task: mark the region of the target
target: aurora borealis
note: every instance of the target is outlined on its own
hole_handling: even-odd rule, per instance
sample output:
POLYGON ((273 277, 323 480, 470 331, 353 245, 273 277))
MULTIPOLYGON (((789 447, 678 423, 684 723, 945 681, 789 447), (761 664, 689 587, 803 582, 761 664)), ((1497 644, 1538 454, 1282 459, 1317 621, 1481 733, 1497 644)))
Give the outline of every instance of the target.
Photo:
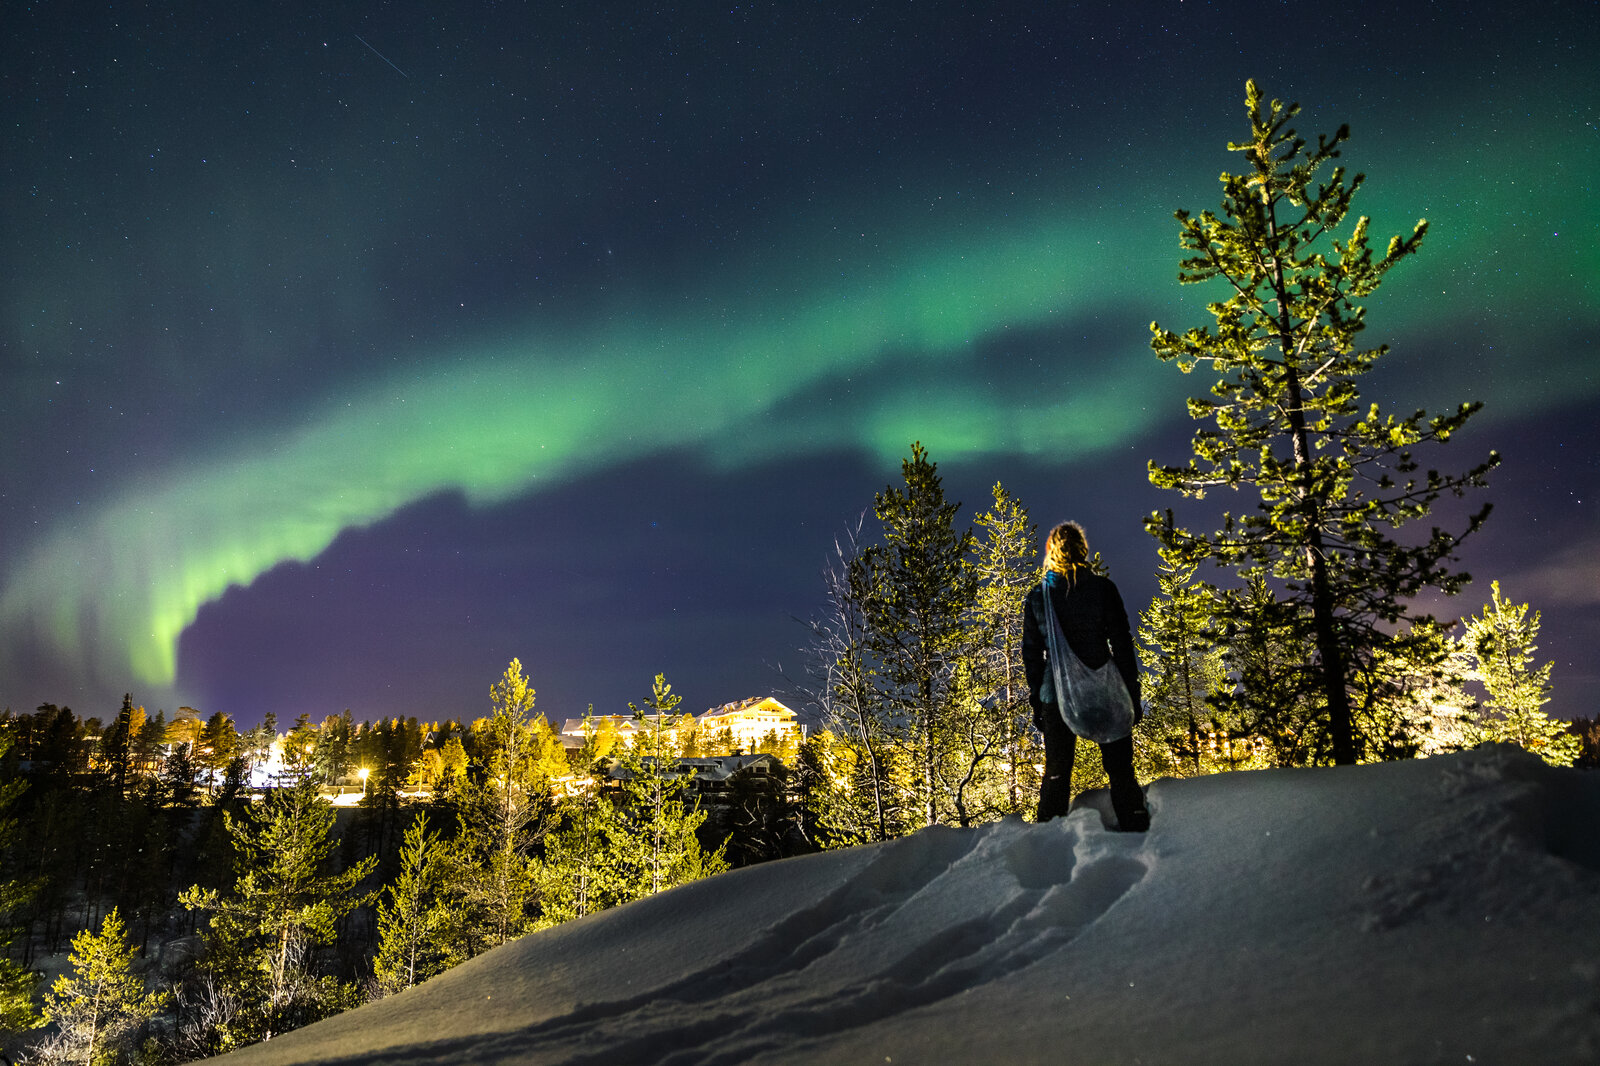
MULTIPOLYGON (((474 716, 507 659, 520 656, 551 717, 617 710, 662 670, 694 707, 783 688, 773 664, 795 674, 827 547, 923 440, 970 512, 1000 479, 1044 522, 1082 516, 1134 605, 1153 592, 1154 549, 1137 528, 1150 507, 1175 505, 1143 483, 1145 459, 1174 459, 1191 429, 1181 399, 1204 388, 1148 354, 1146 324, 1198 325, 1207 294, 1178 288, 1175 209, 1213 207, 1227 139, 1240 135, 1244 78, 1304 104, 1303 134, 1352 124, 1348 164, 1370 176, 1358 206, 1385 236, 1427 216, 1429 242, 1372 300, 1369 323, 1395 350, 1365 395, 1398 410, 1484 399, 1485 414, 1432 463, 1461 469, 1493 446, 1507 457, 1488 494, 1498 511, 1464 562, 1543 611, 1560 713, 1596 713, 1600 532, 1593 521, 1600 320, 1599 21, 1591 4, 1553 4, 1512 14, 1483 5, 1361 5, 1316 43, 1284 48, 1296 5, 1169 3, 1130 12, 1097 3, 978 14, 951 3, 850 10, 784 5, 641 13, 626 5, 559 12, 517 5, 300 7, 251 12, 18 9, 4 44, 4 307, 0 338, 0 705, 65 704, 104 717, 128 690, 143 705, 233 713, 474 716)), ((1477 585, 1449 609, 1476 609, 1477 585)))

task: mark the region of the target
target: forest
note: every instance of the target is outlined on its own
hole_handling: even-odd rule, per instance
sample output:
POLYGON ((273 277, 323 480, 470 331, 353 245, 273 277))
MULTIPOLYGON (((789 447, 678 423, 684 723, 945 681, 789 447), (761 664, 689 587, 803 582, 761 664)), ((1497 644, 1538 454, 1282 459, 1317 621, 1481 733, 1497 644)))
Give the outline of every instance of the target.
MULTIPOLYGON (((693 737, 693 716, 675 714, 679 699, 659 675, 638 713, 642 727, 627 744, 602 723, 570 755, 545 719, 532 713, 535 693, 515 660, 491 689, 491 713, 468 724, 406 720, 353 723, 348 713, 313 724, 303 717, 281 736, 271 721, 240 734, 226 715, 149 717, 129 699, 108 725, 53 706, 0 718, 4 776, 7 933, 5 1020, 13 1049, 46 1016, 56 1030, 29 1052, 38 1062, 131 1055, 139 1061, 183 1061, 239 1047, 411 985, 520 935, 780 852, 787 829, 788 793, 765 781, 735 782, 710 823, 676 768, 684 752, 712 754, 728 737, 693 737), (70 975, 36 991, 31 968, 70 949, 70 975), (330 795, 338 790, 360 801, 336 810, 330 795), (264 785, 249 784, 269 762, 276 770, 264 785)), ((772 736, 774 753, 793 756, 794 740, 772 736)))
MULTIPOLYGON (((632 712, 631 742, 599 723, 573 747, 536 711, 533 683, 516 659, 490 687, 485 716, 472 721, 352 720, 350 713, 239 730, 225 713, 146 713, 130 694, 106 721, 52 705, 0 716, 0 925, 0 1023, 7 1055, 28 1062, 177 1063, 247 1045, 406 988, 518 937, 753 862, 894 839, 927 827, 1031 817, 1043 757, 1020 651, 1024 596, 1040 577, 1039 530, 1022 502, 997 483, 987 507, 969 519, 946 497, 936 464, 919 442, 858 523, 839 534, 808 634, 805 676, 785 679, 817 728, 807 737, 770 737, 780 773, 736 776, 713 799, 685 760, 733 754, 727 738, 701 735, 660 673, 632 712), (327 795, 357 786, 360 802, 336 808, 327 795)), ((1401 533, 1440 499, 1485 488, 1495 454, 1457 475, 1423 468, 1413 449, 1445 445, 1480 407, 1396 416, 1360 404, 1357 383, 1388 351, 1356 344, 1369 300, 1389 270, 1420 251, 1426 222, 1375 252, 1363 217, 1337 239, 1363 178, 1334 165, 1345 129, 1310 146, 1288 126, 1297 109, 1264 99, 1250 84, 1242 174, 1224 175, 1222 212, 1179 213, 1182 282, 1211 286, 1213 323, 1176 332, 1151 323, 1156 356, 1217 379, 1188 409, 1200 428, 1183 463, 1150 462, 1150 479, 1182 500, 1146 521, 1160 560, 1158 595, 1130 619, 1141 649, 1143 714, 1133 742, 1140 781, 1253 769, 1410 759, 1506 741, 1564 767, 1600 764, 1600 725, 1548 717, 1552 664, 1537 659, 1539 612, 1491 587, 1488 601, 1466 618, 1437 618, 1416 607, 1425 589, 1453 596, 1468 585, 1456 553, 1490 515, 1485 505, 1456 532, 1401 533), (1242 502, 1236 511, 1205 510, 1206 493, 1242 502)), ((1073 792, 1103 783, 1094 747, 1081 745, 1073 792)))

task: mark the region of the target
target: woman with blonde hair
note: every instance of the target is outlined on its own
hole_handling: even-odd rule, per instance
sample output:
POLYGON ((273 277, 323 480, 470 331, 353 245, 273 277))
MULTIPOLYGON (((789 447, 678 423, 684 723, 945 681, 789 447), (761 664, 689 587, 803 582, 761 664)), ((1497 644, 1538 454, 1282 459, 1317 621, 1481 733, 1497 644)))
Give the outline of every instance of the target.
POLYGON ((1044 573, 1040 582, 1027 593, 1024 612, 1023 657, 1035 723, 1043 734, 1046 758, 1037 816, 1039 822, 1067 813, 1070 804, 1072 772, 1077 736, 1061 712, 1068 695, 1058 692, 1049 658, 1050 626, 1055 624, 1069 648, 1062 649, 1064 657, 1074 655, 1089 672, 1113 663, 1131 701, 1131 714, 1126 721, 1127 734, 1099 739, 1104 766, 1110 781, 1112 802, 1120 831, 1145 831, 1150 817, 1133 769, 1131 728, 1142 716, 1137 662, 1127 615, 1116 584, 1091 570, 1087 536, 1077 522, 1064 522, 1051 530, 1046 541, 1044 573))

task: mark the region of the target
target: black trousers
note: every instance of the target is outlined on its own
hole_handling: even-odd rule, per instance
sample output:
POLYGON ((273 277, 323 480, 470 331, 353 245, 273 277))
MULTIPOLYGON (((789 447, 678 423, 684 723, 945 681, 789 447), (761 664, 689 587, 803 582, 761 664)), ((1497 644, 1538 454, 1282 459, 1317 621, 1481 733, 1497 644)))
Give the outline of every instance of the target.
MULTIPOLYGON (((1067 813, 1071 802, 1072 773, 1077 737, 1065 723, 1053 705, 1046 705, 1035 715, 1044 738, 1045 764, 1036 820, 1042 822, 1067 813)), ((1109 778, 1112 803, 1120 828, 1144 830, 1149 818, 1133 766, 1133 743, 1131 737, 1099 745, 1103 764, 1109 778)))

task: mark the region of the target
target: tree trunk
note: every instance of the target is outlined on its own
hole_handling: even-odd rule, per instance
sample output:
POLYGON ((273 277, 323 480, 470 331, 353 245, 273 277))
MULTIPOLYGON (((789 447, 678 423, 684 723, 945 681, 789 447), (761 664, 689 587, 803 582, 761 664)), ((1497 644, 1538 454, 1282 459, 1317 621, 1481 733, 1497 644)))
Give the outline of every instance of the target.
MULTIPOLYGON (((1277 304, 1278 338, 1284 361, 1287 416, 1295 468, 1302 482, 1298 491, 1307 525, 1306 557, 1311 569, 1311 592, 1313 623, 1336 765, 1355 764, 1356 755, 1351 714, 1345 682, 1343 659, 1338 641, 1332 591, 1328 578, 1321 527, 1321 508, 1312 483, 1311 455, 1303 409, 1304 395, 1298 371, 1299 356, 1289 315, 1289 295, 1286 289, 1281 259, 1275 253, 1271 261, 1271 280, 1277 304)), ((1266 215, 1272 247, 1276 247, 1277 230, 1273 208, 1269 200, 1266 215)))
POLYGON ((1312 591, 1314 628, 1322 669, 1324 692, 1326 698, 1335 764, 1355 765, 1357 758, 1352 719, 1345 680, 1343 658, 1336 631, 1337 622, 1332 611, 1332 595, 1322 551, 1320 532, 1313 530, 1312 544, 1306 549, 1312 563, 1312 591))

